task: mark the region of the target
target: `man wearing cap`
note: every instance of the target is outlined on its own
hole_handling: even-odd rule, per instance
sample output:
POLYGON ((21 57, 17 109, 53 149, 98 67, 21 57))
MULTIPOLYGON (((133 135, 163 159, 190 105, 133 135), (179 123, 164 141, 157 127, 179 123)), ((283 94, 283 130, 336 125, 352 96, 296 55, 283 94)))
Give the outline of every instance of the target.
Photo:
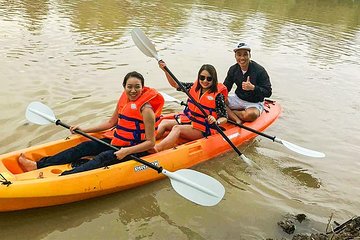
POLYGON ((245 43, 239 43, 233 51, 235 52, 235 58, 237 63, 229 68, 224 84, 230 92, 234 83, 235 83, 237 87, 235 91, 235 95, 229 95, 228 100, 228 110, 229 118, 239 123, 242 121, 252 121, 256 120, 264 109, 263 102, 265 97, 270 97, 272 93, 272 89, 270 79, 265 69, 260 65, 254 61, 250 60, 251 54, 251 47, 245 43))

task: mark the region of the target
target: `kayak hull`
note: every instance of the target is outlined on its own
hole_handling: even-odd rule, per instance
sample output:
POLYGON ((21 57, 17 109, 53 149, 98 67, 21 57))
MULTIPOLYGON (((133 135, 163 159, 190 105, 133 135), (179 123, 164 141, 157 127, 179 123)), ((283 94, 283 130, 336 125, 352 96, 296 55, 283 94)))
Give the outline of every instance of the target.
MULTIPOLYGON (((55 141, 0 155, 0 174, 9 182, 0 184, 0 212, 12 211, 33 208, 58 205, 96 197, 143 185, 165 177, 164 175, 133 160, 128 161, 106 167, 75 174, 59 176, 61 172, 71 169, 70 164, 47 167, 28 172, 22 170, 17 161, 20 154, 24 153, 26 157, 36 161, 45 156, 49 156, 88 140, 81 136, 75 135, 67 139, 55 141)), ((232 150, 231 146, 224 140, 220 134, 216 134, 209 137, 181 144, 174 148, 146 156, 142 159, 162 167, 167 170, 173 172, 180 169, 190 168, 200 163, 211 159, 232 150)), ((280 116, 281 108, 277 103, 273 103, 268 112, 264 112, 257 120, 251 123, 244 123, 249 127, 262 132, 280 116)), ((237 146, 255 137, 254 133, 240 128, 231 124, 226 124, 223 131, 233 143, 237 146)), ((92 134, 96 137, 101 137, 101 134, 92 134)))

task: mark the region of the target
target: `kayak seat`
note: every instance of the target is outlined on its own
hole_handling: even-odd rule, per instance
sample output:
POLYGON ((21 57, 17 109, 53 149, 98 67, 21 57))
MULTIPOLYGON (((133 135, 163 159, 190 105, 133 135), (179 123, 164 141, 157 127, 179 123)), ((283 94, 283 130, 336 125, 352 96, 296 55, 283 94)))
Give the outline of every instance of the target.
POLYGON ((13 174, 17 174, 25 172, 23 170, 18 163, 17 159, 18 157, 19 156, 15 156, 10 158, 4 159, 3 158, 2 163, 6 168, 7 170, 13 174))

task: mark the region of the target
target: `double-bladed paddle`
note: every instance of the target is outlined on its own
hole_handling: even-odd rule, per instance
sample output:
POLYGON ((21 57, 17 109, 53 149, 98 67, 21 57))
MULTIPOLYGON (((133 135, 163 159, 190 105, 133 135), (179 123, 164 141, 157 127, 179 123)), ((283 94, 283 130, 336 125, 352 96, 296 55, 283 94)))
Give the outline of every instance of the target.
MULTIPOLYGON (((267 138, 273 141, 274 142, 282 144, 284 146, 290 150, 303 155, 306 156, 317 158, 321 158, 325 157, 325 154, 321 152, 316 151, 305 148, 292 143, 281 139, 276 137, 277 136, 271 136, 262 132, 260 132, 254 129, 249 127, 242 124, 239 124, 231 120, 228 120, 229 123, 233 124, 252 132, 267 138)), ((167 102, 175 102, 181 105, 186 106, 186 103, 167 94, 163 92, 161 92, 162 95, 167 102)))
MULTIPOLYGON (((174 172, 169 171, 144 160, 133 155, 130 155, 134 160, 143 164, 150 168, 155 170, 159 173, 161 173, 170 178, 170 181, 172 186, 176 192, 185 198, 200 205, 207 206, 213 206, 220 202, 225 193, 225 189, 221 183, 215 179, 205 174, 189 169, 181 169, 174 172)), ((40 102, 31 102, 26 109, 26 116, 27 120, 33 123, 41 125, 52 123, 62 126, 68 129, 71 127, 56 118, 52 110, 47 106, 40 102)), ((75 132, 87 138, 105 145, 117 151, 120 149, 101 140, 76 129, 75 132)))
MULTIPOLYGON (((131 35, 133 40, 135 44, 146 56, 154 58, 159 62, 161 59, 159 56, 155 47, 153 44, 147 37, 139 28, 136 28, 132 30, 131 35)), ((256 163, 249 159, 243 154, 239 151, 239 150, 231 141, 221 129, 217 124, 213 124, 214 127, 228 143, 231 146, 244 162, 251 166, 255 166, 254 165, 258 167, 256 163)), ((167 67, 168 66, 165 66, 165 70, 174 80, 177 84, 187 95, 192 101, 200 110, 205 117, 209 116, 208 115, 201 106, 189 93, 186 89, 181 83, 167 67)))

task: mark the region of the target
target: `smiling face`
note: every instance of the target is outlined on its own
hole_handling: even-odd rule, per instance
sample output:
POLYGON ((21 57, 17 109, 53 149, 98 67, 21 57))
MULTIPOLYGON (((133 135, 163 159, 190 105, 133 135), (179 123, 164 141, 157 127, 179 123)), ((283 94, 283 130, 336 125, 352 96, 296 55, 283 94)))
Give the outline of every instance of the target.
POLYGON ((235 53, 236 62, 239 64, 242 70, 247 71, 250 62, 250 58, 251 56, 249 51, 244 49, 239 49, 241 50, 237 50, 235 53))
POLYGON ((124 88, 127 96, 130 101, 134 101, 138 99, 141 95, 142 94, 143 86, 141 80, 135 77, 131 77, 127 79, 127 80, 124 88))
POLYGON ((207 70, 204 70, 200 72, 199 79, 198 78, 201 87, 205 90, 210 89, 213 84, 213 78, 207 70))

